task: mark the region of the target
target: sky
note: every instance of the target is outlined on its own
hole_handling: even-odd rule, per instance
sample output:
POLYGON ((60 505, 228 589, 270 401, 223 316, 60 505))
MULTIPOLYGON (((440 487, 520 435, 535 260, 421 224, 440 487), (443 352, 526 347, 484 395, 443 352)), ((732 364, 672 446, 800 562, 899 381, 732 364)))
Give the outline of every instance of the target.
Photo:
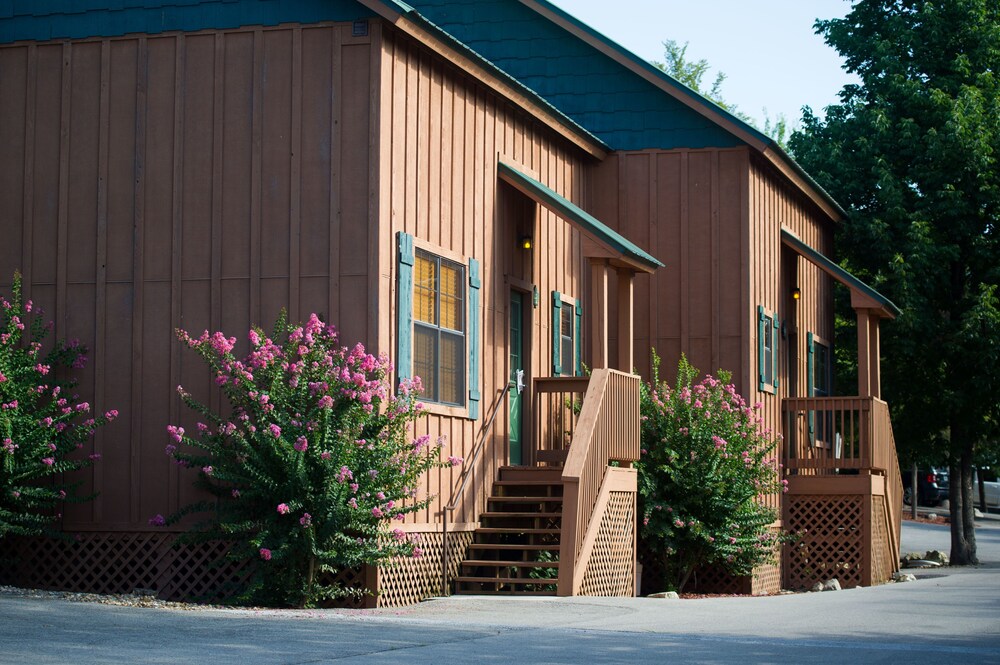
POLYGON ((710 86, 719 70, 727 76, 721 87, 721 96, 763 127, 765 111, 772 119, 783 113, 790 125, 798 124, 803 106, 810 106, 820 117, 825 106, 839 102, 838 93, 845 84, 858 80, 841 69, 842 60, 837 52, 814 33, 813 24, 817 18, 843 17, 850 9, 850 0, 552 0, 556 5, 646 60, 663 60, 662 42, 667 39, 688 43, 688 60, 707 60, 712 67, 702 82, 710 86))

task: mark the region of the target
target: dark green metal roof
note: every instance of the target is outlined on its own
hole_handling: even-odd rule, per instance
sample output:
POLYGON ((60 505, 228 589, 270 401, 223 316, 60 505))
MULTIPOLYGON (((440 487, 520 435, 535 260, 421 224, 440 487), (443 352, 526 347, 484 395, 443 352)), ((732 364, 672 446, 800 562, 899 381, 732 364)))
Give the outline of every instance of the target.
POLYGON ((650 270, 663 267, 663 263, 581 208, 534 178, 524 173, 510 164, 500 161, 497 166, 499 175, 519 188, 528 192, 545 206, 560 216, 574 224, 597 241, 628 259, 638 263, 650 270))
POLYGON ((902 312, 894 303, 845 269, 828 257, 808 245, 787 229, 781 229, 782 241, 791 247, 797 252, 833 276, 838 280, 850 288, 859 291, 882 305, 887 311, 897 317, 902 312))

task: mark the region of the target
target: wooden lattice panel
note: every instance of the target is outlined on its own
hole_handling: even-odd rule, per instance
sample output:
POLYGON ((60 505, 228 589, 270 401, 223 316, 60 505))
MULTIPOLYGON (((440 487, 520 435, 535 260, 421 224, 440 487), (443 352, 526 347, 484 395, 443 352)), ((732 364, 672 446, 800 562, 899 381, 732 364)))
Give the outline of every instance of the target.
POLYGON ((137 589, 155 590, 161 599, 216 601, 231 595, 238 590, 250 572, 249 564, 226 563, 215 565, 225 552, 226 545, 219 543, 173 546, 178 534, 159 532, 89 532, 80 534, 69 540, 34 538, 16 539, 6 547, 6 553, 11 563, 0 576, 3 581, 25 587, 95 593, 129 593, 137 589))
POLYGON ((859 495, 788 495, 788 528, 798 539, 788 545, 785 552, 786 586, 791 589, 809 589, 817 582, 824 582, 835 577, 843 588, 857 587, 862 583, 862 568, 865 557, 864 546, 864 497, 859 495))
POLYGON ((887 518, 885 506, 885 496, 872 496, 872 565, 873 569, 871 582, 873 585, 887 583, 895 569, 893 565, 893 557, 889 542, 889 537, 886 522, 887 518))
MULTIPOLYGON (((402 557, 392 559, 378 570, 378 593, 376 602, 378 607, 396 607, 414 604, 426 598, 442 594, 442 574, 443 536, 441 532, 427 532, 419 534, 418 544, 423 553, 418 558, 402 557)), ((449 532, 448 542, 449 553, 448 570, 449 578, 457 576, 460 565, 473 538, 474 531, 449 532)))
POLYGON ((611 492, 607 506, 599 524, 597 537, 581 585, 580 595, 628 597, 634 595, 634 549, 636 521, 635 492, 611 492))

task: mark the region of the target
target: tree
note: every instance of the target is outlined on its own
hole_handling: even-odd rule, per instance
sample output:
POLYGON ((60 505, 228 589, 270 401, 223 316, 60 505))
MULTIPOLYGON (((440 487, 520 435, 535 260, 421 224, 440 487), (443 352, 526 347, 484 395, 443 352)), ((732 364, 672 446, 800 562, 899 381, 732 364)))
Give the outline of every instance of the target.
POLYGON ((922 0, 859 0, 845 18, 816 22, 816 29, 845 59, 845 69, 858 75, 862 84, 844 86, 838 104, 827 108, 825 120, 806 110, 802 129, 791 137, 790 148, 799 161, 851 214, 838 230, 837 240, 846 267, 874 283, 904 311, 885 331, 884 385, 892 408, 896 437, 904 454, 929 449, 948 459, 951 469, 952 539, 951 559, 954 564, 976 564, 972 467, 977 446, 996 438, 1000 415, 998 362, 1000 358, 1000 248, 996 232, 1000 209, 1000 6, 993 0, 952 0, 940 4, 922 0))
MULTIPOLYGON (((704 58, 693 62, 687 58, 688 41, 682 45, 673 39, 663 41, 664 53, 664 62, 652 61, 652 64, 686 86, 752 126, 757 127, 757 123, 749 116, 739 110, 736 105, 726 101, 721 94, 721 87, 727 76, 722 72, 717 72, 711 86, 707 89, 703 87, 703 79, 712 66, 704 58)), ((766 108, 763 109, 764 121, 763 133, 773 138, 778 145, 785 147, 790 129, 787 119, 782 113, 772 119, 766 108)))

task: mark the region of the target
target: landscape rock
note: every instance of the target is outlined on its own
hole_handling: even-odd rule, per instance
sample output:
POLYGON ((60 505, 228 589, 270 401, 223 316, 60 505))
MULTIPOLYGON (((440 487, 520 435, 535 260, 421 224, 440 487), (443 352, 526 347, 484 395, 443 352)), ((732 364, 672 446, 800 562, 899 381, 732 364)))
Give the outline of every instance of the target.
POLYGON ((675 599, 679 598, 678 593, 673 591, 669 591, 665 592, 662 592, 651 594, 647 597, 652 598, 675 599))
POLYGON ((923 558, 930 561, 935 562, 941 565, 949 565, 950 561, 949 556, 941 551, 933 550, 926 552, 923 558))
POLYGON ((826 581, 823 585, 822 591, 841 591, 841 586, 838 579, 834 578, 826 581))
POLYGON ((936 513, 931 512, 926 515, 927 520, 937 520, 938 516, 936 513))
POLYGON ((824 590, 824 586, 822 582, 818 582, 809 590, 812 592, 820 592, 824 590))
POLYGON ((893 574, 892 578, 894 582, 899 583, 911 582, 916 581, 916 577, 912 574, 906 573, 899 571, 893 574))

